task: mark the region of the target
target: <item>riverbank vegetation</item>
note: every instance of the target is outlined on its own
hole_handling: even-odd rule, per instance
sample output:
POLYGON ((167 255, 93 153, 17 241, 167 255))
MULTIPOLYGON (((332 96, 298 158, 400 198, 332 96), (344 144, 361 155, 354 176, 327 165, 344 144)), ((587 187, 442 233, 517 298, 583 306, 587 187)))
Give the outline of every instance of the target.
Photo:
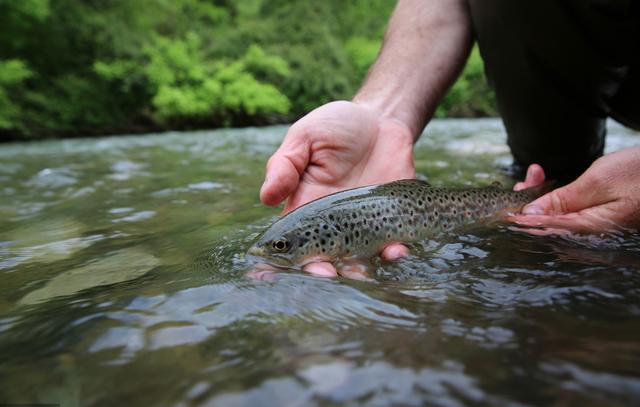
MULTIPOLYGON (((391 0, 59 0, 0 0, 0 131, 3 139, 26 139, 178 129, 255 125, 290 122, 315 107, 330 100, 351 98, 378 52, 386 23, 395 3, 391 0)), ((482 116, 495 114, 494 99, 485 82, 481 59, 475 49, 463 74, 447 95, 436 116, 482 116)))

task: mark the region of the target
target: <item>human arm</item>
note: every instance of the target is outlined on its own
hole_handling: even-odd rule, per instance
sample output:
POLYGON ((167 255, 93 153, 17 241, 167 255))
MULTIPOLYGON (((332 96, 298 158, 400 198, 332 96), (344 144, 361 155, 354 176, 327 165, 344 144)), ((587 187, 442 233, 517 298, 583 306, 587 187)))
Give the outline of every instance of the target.
MULTIPOLYGON (((419 136, 442 96, 464 66, 471 44, 471 27, 465 0, 442 1, 438 0, 400 0, 390 21, 381 50, 362 87, 351 102, 343 101, 329 103, 316 109, 291 126, 282 144, 269 160, 265 179, 260 195, 262 202, 273 206, 285 200, 285 213, 309 201, 336 191, 358 186, 415 177, 412 155, 414 142, 419 136)), ((385 250, 382 256, 388 259, 396 258, 407 250, 395 244, 385 250)), ((319 274, 336 275, 333 266, 325 263, 314 265, 319 274)))

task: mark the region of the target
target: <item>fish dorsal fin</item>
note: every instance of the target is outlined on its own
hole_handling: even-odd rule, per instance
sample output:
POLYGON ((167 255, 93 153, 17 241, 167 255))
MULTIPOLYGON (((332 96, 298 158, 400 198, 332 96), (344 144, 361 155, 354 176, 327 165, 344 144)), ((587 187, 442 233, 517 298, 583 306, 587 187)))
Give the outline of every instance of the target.
POLYGON ((394 182, 409 183, 411 183, 418 184, 431 187, 432 185, 428 182, 424 180, 418 179, 402 179, 394 182))

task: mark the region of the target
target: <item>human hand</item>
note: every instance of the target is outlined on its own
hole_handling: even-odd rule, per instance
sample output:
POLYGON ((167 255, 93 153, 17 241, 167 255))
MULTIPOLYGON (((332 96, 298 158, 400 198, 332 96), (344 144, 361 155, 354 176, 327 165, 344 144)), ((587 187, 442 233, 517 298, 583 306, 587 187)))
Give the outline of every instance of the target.
MULTIPOLYGON (((542 228, 547 231, 556 232, 598 233, 624 229, 635 229, 640 228, 640 147, 634 147, 608 154, 595 161, 577 180, 542 196, 523 208, 522 214, 509 218, 520 226, 542 228)), ((519 188, 534 186, 544 181, 544 174, 539 166, 535 165, 529 168, 526 181, 515 186, 519 188)))
MULTIPOLYGON (((284 214, 309 201, 344 189, 416 177, 412 156, 414 136, 409 128, 398 120, 384 117, 370 107, 347 101, 335 101, 319 107, 292 125, 281 145, 268 161, 265 181, 260 192, 261 201, 268 205, 277 205, 286 199, 284 214)), ((337 276, 337 270, 329 263, 313 263, 305 267, 305 271, 321 276, 337 276)), ((387 260, 393 260, 407 253, 407 248, 401 245, 391 245, 383 250, 382 257, 387 260)))

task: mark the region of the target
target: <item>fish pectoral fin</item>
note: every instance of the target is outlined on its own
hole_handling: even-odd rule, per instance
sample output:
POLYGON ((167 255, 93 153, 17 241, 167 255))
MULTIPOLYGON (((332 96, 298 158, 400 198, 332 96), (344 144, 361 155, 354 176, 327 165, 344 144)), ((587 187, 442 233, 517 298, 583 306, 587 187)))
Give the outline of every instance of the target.
POLYGON ((373 265, 368 261, 364 259, 354 258, 350 258, 348 259, 342 259, 335 263, 336 268, 339 275, 346 278, 361 281, 367 281, 371 282, 375 281, 370 277, 370 273, 373 269, 373 265))

